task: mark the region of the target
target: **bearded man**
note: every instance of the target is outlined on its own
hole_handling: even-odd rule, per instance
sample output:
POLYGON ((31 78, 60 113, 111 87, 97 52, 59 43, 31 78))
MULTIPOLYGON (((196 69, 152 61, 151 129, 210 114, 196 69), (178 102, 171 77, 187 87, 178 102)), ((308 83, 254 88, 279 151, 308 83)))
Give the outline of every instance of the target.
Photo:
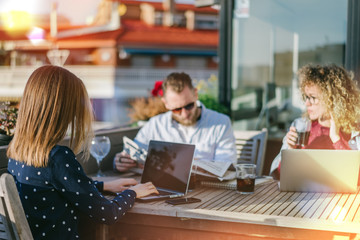
MULTIPOLYGON (((230 119, 228 116, 206 108, 198 99, 198 94, 197 89, 193 86, 192 81, 189 75, 185 73, 178 73, 174 72, 167 76, 162 85, 163 93, 162 100, 166 107, 169 111, 152 117, 139 131, 134 140, 141 148, 147 149, 150 140, 167 141, 172 142, 193 144, 196 146, 194 155, 194 159, 208 160, 209 161, 236 162, 236 156, 235 139, 231 125, 230 119)), ((132 168, 137 166, 136 162, 124 151, 115 155, 114 162, 114 168, 120 172, 125 172, 132 168)))

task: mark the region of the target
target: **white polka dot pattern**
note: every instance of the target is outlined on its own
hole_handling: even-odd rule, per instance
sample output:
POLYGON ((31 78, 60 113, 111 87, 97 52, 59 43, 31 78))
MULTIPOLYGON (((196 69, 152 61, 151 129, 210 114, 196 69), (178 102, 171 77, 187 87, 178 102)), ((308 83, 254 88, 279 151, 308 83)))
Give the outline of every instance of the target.
POLYGON ((56 146, 51 151, 47 167, 41 168, 35 168, 10 159, 8 166, 9 172, 14 176, 18 189, 21 200, 25 209, 27 219, 35 239, 45 237, 48 239, 71 239, 78 238, 77 230, 78 220, 78 212, 81 211, 86 213, 95 220, 107 224, 112 224, 125 214, 134 204, 136 195, 134 191, 130 190, 126 190, 116 195, 112 201, 107 200, 99 191, 104 187, 102 182, 93 181, 86 176, 79 163, 75 158, 73 152, 66 147, 56 146), (60 220, 57 216, 63 216, 60 220), (18 185, 22 185, 21 189, 18 185))

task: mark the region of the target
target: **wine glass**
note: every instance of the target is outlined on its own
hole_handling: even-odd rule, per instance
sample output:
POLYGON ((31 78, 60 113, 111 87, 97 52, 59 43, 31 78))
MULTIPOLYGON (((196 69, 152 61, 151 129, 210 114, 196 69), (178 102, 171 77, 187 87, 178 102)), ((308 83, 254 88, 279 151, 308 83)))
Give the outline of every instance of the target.
POLYGON ((91 145, 90 152, 93 157, 97 160, 98 166, 98 171, 96 176, 99 177, 104 176, 104 175, 101 170, 100 165, 101 162, 104 157, 109 153, 111 146, 109 137, 105 136, 95 136, 91 141, 91 145))

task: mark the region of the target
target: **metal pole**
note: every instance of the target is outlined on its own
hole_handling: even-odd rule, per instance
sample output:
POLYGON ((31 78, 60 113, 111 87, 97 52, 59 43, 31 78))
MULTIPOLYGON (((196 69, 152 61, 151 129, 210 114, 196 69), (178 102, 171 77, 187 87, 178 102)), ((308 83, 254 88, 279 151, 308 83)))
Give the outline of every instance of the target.
POLYGON ((232 61, 231 62, 232 54, 232 28, 233 12, 234 0, 220 0, 221 7, 220 12, 220 21, 219 42, 218 55, 220 60, 219 63, 219 102, 227 107, 231 117, 231 102, 232 94, 231 83, 232 61))
POLYGON ((345 53, 345 68, 350 71, 353 71, 355 75, 355 78, 360 86, 360 4, 358 0, 348 0, 347 25, 347 35, 345 53))

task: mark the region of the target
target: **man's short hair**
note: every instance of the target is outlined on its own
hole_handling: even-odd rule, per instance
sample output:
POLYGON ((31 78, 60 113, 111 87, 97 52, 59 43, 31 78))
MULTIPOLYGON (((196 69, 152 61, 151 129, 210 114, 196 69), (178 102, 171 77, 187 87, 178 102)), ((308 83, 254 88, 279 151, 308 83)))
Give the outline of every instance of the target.
POLYGON ((174 73, 169 74, 163 82, 162 87, 164 95, 164 97, 168 88, 169 90, 169 88, 178 93, 182 92, 183 90, 186 86, 189 87, 190 90, 194 89, 193 85, 192 84, 192 80, 189 75, 183 72, 179 73, 178 72, 174 72, 174 73))

